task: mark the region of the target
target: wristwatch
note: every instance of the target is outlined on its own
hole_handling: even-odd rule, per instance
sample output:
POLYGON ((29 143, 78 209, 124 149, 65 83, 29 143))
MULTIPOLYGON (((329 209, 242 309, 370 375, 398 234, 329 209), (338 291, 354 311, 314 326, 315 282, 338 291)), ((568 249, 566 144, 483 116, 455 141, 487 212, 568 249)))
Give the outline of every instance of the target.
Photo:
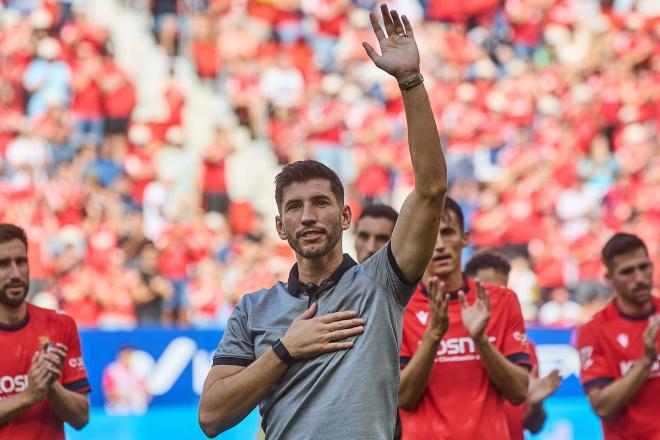
POLYGON ((421 73, 416 75, 411 78, 398 82, 400 90, 404 90, 409 89, 417 85, 423 83, 424 79, 421 73))
POLYGON ((272 345, 273 350, 278 357, 288 366, 293 365, 296 361, 296 359, 292 357, 280 339, 277 339, 272 345))

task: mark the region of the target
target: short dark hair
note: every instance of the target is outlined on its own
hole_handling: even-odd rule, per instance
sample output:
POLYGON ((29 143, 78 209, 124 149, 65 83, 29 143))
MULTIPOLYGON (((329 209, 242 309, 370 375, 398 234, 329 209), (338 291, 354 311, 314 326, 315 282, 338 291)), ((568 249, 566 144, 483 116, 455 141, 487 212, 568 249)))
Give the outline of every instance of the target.
POLYGON ((455 200, 448 196, 445 198, 444 209, 444 213, 451 211, 455 213, 456 217, 461 229, 461 231, 465 231, 464 218, 463 212, 461 207, 455 200))
POLYGON ((22 242, 27 250, 28 246, 27 235, 24 229, 16 225, 8 223, 0 223, 0 243, 5 243, 17 239, 22 242))
POLYGON ((398 218, 398 213, 391 207, 387 205, 375 203, 365 206, 358 219, 358 224, 360 220, 366 217, 381 218, 385 218, 389 220, 395 225, 398 218))
POLYGON ((511 266, 507 258, 501 253, 492 249, 483 249, 474 253, 470 260, 465 264, 465 273, 470 277, 475 277, 479 270, 491 268, 497 272, 508 275, 511 269, 511 266))
POLYGON ((612 269, 613 261, 615 257, 640 249, 643 249, 648 256, 648 250, 644 242, 637 236, 633 234, 623 233, 617 233, 607 241, 602 250, 601 256, 603 262, 607 267, 608 269, 612 269))
POLYGON ((286 165, 282 170, 275 178, 275 199, 279 210, 283 201, 283 193, 285 188, 292 183, 303 183, 315 179, 324 179, 329 181, 331 186, 331 190, 340 205, 344 204, 344 188, 337 174, 331 169, 325 165, 315 160, 302 160, 286 165))

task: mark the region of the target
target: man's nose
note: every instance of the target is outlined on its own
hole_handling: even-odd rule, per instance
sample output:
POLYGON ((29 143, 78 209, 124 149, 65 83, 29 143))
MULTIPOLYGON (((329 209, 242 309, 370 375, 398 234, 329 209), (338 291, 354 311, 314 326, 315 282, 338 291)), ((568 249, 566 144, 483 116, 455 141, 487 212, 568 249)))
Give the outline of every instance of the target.
POLYGON ((314 210, 311 205, 306 204, 303 209, 302 215, 301 222, 306 225, 313 224, 316 222, 316 216, 314 210))

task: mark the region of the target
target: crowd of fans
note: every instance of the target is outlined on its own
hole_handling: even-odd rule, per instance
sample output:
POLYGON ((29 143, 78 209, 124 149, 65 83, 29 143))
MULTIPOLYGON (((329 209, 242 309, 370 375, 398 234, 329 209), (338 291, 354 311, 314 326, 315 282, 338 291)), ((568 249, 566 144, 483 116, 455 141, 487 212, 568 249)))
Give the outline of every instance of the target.
MULTIPOLYGON (((286 278, 293 258, 287 245, 272 237, 272 221, 246 200, 231 200, 226 165, 234 150, 230 127, 219 123, 206 150, 199 155, 186 146, 184 111, 188 98, 173 72, 162 91, 158 113, 146 116, 135 111, 141 96, 132 76, 118 63, 110 31, 89 19, 84 2, 37 0, 26 2, 7 0, 0 15, 0 221, 14 222, 28 229, 33 300, 68 311, 81 326, 122 327, 154 323, 222 326, 238 296, 286 278)), ((526 319, 550 325, 569 325, 582 321, 609 298, 598 251, 613 231, 626 230, 638 234, 649 246, 653 261, 660 265, 660 145, 660 5, 652 0, 463 0, 397 0, 389 3, 410 17, 424 62, 423 72, 449 161, 450 193, 464 208, 474 248, 498 248, 512 259, 511 286, 518 293, 526 319)), ((152 17, 152 35, 169 58, 189 60, 207 91, 227 98, 239 123, 255 139, 267 139, 281 164, 313 157, 336 169, 345 184, 354 213, 375 200, 399 207, 413 184, 398 85, 371 65, 360 43, 371 39, 368 13, 377 6, 372 0, 214 0, 121 1, 122 7, 152 17)))

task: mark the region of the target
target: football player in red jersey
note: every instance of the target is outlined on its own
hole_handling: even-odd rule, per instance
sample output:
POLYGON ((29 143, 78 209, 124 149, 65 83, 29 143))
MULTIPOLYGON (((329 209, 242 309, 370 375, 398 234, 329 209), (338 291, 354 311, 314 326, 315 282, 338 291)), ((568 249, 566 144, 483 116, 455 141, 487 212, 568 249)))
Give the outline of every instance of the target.
POLYGON ((594 315, 588 322, 578 329, 577 343, 581 360, 581 381, 594 410, 602 420, 605 440, 633 439, 660 440, 660 366, 658 360, 658 335, 660 298, 652 295, 653 266, 644 242, 634 234, 617 233, 604 245, 601 258, 607 269, 606 277, 615 292, 614 297, 604 309, 594 315))
POLYGON ((86 425, 89 417, 89 402, 86 394, 90 389, 82 360, 79 337, 74 321, 68 316, 27 303, 26 298, 29 287, 29 271, 26 234, 20 227, 10 224, 0 224, 0 347, 4 348, 0 365, 0 439, 64 439, 64 421, 79 430, 86 425))
POLYGON ((462 209, 455 201, 447 197, 434 254, 418 290, 413 296, 404 314, 399 399, 403 439, 437 439, 470 440, 478 438, 509 439, 509 433, 503 401, 508 400, 517 405, 523 403, 527 396, 530 358, 520 306, 515 293, 503 287, 482 284, 461 273, 461 250, 469 243, 469 234, 464 230, 462 209))
MULTIPOLYGON (((534 344, 529 340, 532 369, 529 376, 529 387, 525 404, 516 406, 505 401, 506 414, 511 440, 524 440, 524 428, 535 434, 541 430, 547 417, 543 405, 543 401, 557 390, 561 382, 559 371, 555 369, 541 379, 538 375, 538 360, 536 356, 534 344)), ((475 253, 465 266, 465 274, 487 284, 508 286, 508 278, 511 267, 505 256, 494 250, 485 249, 475 253)))

